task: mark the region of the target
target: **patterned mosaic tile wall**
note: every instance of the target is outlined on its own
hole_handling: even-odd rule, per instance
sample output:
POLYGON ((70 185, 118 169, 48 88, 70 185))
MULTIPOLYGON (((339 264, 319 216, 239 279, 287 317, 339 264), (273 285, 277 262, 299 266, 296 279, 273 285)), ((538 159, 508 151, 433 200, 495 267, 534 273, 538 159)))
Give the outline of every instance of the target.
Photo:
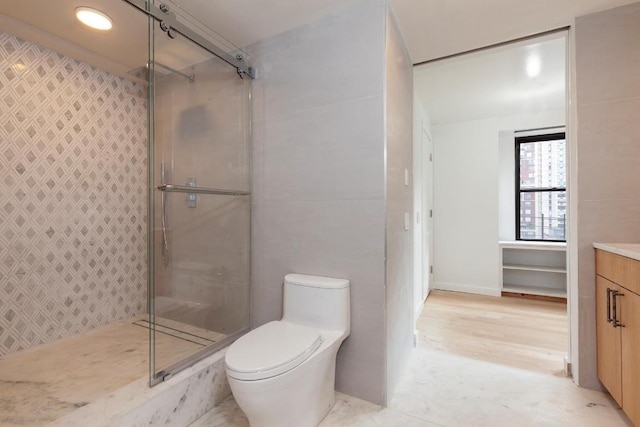
POLYGON ((145 87, 9 35, 0 33, 0 356, 136 315, 146 310, 146 102, 145 87))

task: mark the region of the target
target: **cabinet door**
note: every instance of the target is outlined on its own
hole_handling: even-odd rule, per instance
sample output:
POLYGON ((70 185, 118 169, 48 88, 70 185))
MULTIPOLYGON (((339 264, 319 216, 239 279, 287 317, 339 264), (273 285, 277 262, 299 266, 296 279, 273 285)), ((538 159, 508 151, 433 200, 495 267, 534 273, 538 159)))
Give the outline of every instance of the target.
MULTIPOLYGON (((613 315, 608 308, 607 290, 613 290, 620 291, 620 287, 612 282, 600 276, 596 276, 596 320, 597 342, 597 361, 598 377, 618 404, 622 406, 621 365, 621 328, 614 328, 612 324, 606 320, 613 315)), ((617 317, 620 319, 620 312, 617 317)), ((618 302, 621 302, 619 297, 618 302)))
POLYGON ((622 348, 622 379, 623 409, 636 426, 640 426, 640 296, 637 295, 625 289, 621 289, 624 296, 618 297, 618 301, 621 303, 623 309, 621 319, 624 326, 616 329, 621 330, 622 348))

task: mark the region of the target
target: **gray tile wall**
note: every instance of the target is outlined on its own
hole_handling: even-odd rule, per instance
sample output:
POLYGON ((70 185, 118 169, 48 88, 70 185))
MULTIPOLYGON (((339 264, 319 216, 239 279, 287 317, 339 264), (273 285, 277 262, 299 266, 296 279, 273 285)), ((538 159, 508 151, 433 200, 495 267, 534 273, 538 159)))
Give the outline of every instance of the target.
POLYGON ((0 33, 0 356, 145 312, 146 299, 146 91, 144 87, 7 34, 0 33))
POLYGON ((578 18, 575 25, 576 66, 578 166, 578 307, 580 323, 579 354, 579 383, 587 387, 598 387, 595 342, 595 272, 593 242, 640 242, 640 193, 637 186, 640 181, 640 122, 637 117, 640 110, 640 19, 640 2, 578 18))
POLYGON ((387 161, 386 168, 386 286, 387 323, 386 327, 387 365, 387 399, 391 398, 394 389, 401 376, 413 344, 412 306, 413 290, 413 235, 411 230, 413 226, 412 209, 413 198, 412 175, 413 155, 413 73, 412 64, 393 12, 390 8, 387 15, 386 36, 386 146, 387 161), (405 230, 405 213, 409 213, 409 230, 405 230), (408 172, 408 185, 405 184, 405 168, 408 172))
MULTIPOLYGON (((226 334, 248 327, 249 317, 250 203, 249 198, 197 194, 195 207, 189 207, 184 193, 166 193, 166 227, 168 242, 167 262, 163 263, 162 212, 162 200, 159 195, 155 198, 156 258, 155 269, 156 315, 226 334)), ((180 69, 184 74, 195 76, 191 81, 179 75, 168 76, 157 80, 155 98, 155 182, 160 183, 161 162, 165 162, 165 183, 185 185, 190 178, 195 178, 198 186, 231 190, 249 190, 250 161, 249 156, 250 81, 238 77, 236 70, 224 62, 215 58, 180 69)))
POLYGON ((252 326, 282 317, 282 282, 285 274, 292 272, 347 278, 351 280, 351 335, 343 344, 338 355, 336 385, 338 390, 377 403, 386 403, 385 277, 384 110, 385 0, 365 0, 348 7, 339 13, 250 46, 248 50, 259 75, 253 83, 253 131, 252 282, 252 326))

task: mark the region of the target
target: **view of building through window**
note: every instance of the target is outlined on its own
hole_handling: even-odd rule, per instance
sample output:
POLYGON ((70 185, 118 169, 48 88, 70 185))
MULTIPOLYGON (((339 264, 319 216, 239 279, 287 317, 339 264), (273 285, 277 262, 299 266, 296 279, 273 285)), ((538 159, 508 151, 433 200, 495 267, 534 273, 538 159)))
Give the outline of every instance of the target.
POLYGON ((517 205, 517 210, 519 217, 516 223, 516 239, 521 240, 543 240, 566 241, 566 145, 564 133, 550 134, 516 138, 516 152, 519 158, 517 165, 519 179, 517 205))

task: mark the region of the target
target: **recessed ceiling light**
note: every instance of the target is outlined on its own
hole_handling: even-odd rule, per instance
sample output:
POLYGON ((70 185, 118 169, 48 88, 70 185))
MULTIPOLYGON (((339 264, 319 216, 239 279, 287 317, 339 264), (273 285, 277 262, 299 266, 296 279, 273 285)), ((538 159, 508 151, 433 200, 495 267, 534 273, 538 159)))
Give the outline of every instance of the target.
POLYGON ((536 54, 531 54, 526 61, 526 69, 527 75, 531 78, 535 78, 540 74, 541 70, 541 61, 540 57, 536 54))
POLYGON ((112 22, 111 18, 102 12, 98 10, 92 8, 86 7, 79 7, 75 9, 75 13, 78 20, 85 25, 97 30, 106 31, 112 29, 112 22))

